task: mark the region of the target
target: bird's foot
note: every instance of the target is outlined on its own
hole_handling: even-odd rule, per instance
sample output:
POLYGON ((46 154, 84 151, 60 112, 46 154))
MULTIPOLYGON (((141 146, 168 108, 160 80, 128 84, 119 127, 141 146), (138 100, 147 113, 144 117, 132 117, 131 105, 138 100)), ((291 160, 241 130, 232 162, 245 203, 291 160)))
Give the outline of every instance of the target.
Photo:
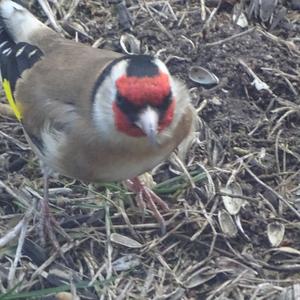
POLYGON ((169 208, 167 204, 138 178, 137 176, 136 178, 129 180, 125 181, 128 187, 132 192, 136 193, 136 198, 137 204, 141 209, 145 210, 147 206, 152 212, 154 216, 160 225, 161 230, 162 234, 165 234, 166 230, 166 223, 163 217, 159 211, 157 207, 158 205, 161 209, 166 210, 170 209, 169 208))

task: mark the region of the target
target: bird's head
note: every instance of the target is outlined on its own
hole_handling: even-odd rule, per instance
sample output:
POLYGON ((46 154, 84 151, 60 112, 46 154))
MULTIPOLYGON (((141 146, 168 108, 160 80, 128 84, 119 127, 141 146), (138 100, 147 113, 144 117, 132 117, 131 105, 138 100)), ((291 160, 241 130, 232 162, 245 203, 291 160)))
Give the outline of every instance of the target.
MULTIPOLYGON (((155 145, 157 135, 168 127, 172 122, 174 115, 176 102, 172 90, 172 79, 166 66, 158 59, 148 55, 135 55, 117 59, 105 69, 102 81, 103 89, 100 88, 96 95, 107 97, 98 100, 99 106, 102 106, 101 101, 111 105, 113 126, 117 132, 133 137, 148 137, 151 143, 155 145)), ((95 110, 101 113, 100 107, 95 110)))

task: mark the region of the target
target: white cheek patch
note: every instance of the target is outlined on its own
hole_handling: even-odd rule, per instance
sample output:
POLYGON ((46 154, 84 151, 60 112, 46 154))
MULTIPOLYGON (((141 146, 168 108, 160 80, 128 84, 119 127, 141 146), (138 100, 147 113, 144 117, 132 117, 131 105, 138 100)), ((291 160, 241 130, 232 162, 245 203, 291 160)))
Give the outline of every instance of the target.
POLYGON ((113 109, 113 104, 115 100, 117 95, 117 91, 115 83, 117 80, 119 78, 126 74, 126 69, 128 64, 127 60, 122 60, 112 67, 111 72, 98 88, 97 92, 95 94, 94 104, 93 111, 93 118, 95 122, 95 125, 98 130, 101 137, 107 140, 110 140, 114 134, 118 134, 115 128, 114 114, 113 109))
POLYGON ((111 72, 111 76, 112 82, 116 82, 119 78, 126 74, 126 71, 128 64, 127 60, 121 60, 121 61, 117 63, 117 64, 113 66, 111 72))
POLYGON ((111 86, 112 84, 111 78, 106 78, 102 85, 100 86, 95 94, 95 97, 93 107, 93 118, 97 129, 99 133, 102 138, 109 138, 113 131, 115 126, 114 123, 113 108, 113 103, 117 93, 115 86, 111 86))

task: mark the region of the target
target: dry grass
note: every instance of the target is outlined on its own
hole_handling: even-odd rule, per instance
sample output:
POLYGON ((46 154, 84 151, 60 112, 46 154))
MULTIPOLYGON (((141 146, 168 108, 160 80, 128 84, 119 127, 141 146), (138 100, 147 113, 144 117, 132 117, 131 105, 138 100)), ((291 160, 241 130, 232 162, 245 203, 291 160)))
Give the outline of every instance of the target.
MULTIPOLYGON (((194 104, 199 115, 199 127, 185 161, 188 177, 176 159, 162 164, 152 172, 157 184, 153 190, 169 202, 171 209, 163 215, 167 221, 167 233, 161 237, 155 220, 147 210, 145 217, 136 207, 133 196, 120 184, 86 185, 61 177, 51 179, 51 208, 55 217, 71 238, 72 242, 59 235, 61 253, 53 252, 52 246, 41 248, 34 220, 38 212, 36 208, 42 194, 42 180, 37 160, 27 145, 19 125, 3 107, 0 128, 0 236, 12 230, 10 242, 1 247, 0 237, 0 299, 265 299, 298 299, 300 262, 300 209, 300 129, 299 89, 300 73, 299 38, 291 26, 289 30, 283 25, 270 33, 254 19, 249 31, 243 31, 231 21, 232 5, 220 6, 217 12, 214 1, 128 1, 132 24, 120 1, 73 1, 59 0, 51 7, 54 16, 52 20, 53 26, 74 38, 101 48, 105 47, 120 51, 119 41, 123 29, 132 26, 132 34, 142 41, 142 52, 156 53, 166 62, 173 73, 186 81, 190 88, 194 104), (196 64, 201 65, 216 73, 221 80, 219 85, 207 90, 190 81, 187 75, 189 67, 196 64), (20 247, 23 239, 24 243, 22 253, 20 247), (257 84, 264 87, 258 91, 257 84)), ((299 28, 300 22, 295 11, 288 10, 287 20, 299 28)), ((38 3, 28 3, 32 10, 46 20, 45 15, 38 3)))

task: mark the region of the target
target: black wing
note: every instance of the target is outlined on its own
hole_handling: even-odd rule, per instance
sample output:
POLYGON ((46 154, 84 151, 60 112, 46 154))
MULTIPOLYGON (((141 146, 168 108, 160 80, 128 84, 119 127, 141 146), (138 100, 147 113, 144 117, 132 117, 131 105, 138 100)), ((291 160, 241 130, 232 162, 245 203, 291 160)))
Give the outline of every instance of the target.
POLYGON ((23 42, 18 43, 14 43, 6 31, 3 28, 0 34, 0 67, 3 87, 8 101, 18 119, 21 120, 22 116, 22 111, 18 104, 14 98, 14 93, 16 86, 17 80, 22 77, 22 74, 25 70, 30 68, 38 61, 43 58, 43 52, 37 47, 27 43, 23 42))

